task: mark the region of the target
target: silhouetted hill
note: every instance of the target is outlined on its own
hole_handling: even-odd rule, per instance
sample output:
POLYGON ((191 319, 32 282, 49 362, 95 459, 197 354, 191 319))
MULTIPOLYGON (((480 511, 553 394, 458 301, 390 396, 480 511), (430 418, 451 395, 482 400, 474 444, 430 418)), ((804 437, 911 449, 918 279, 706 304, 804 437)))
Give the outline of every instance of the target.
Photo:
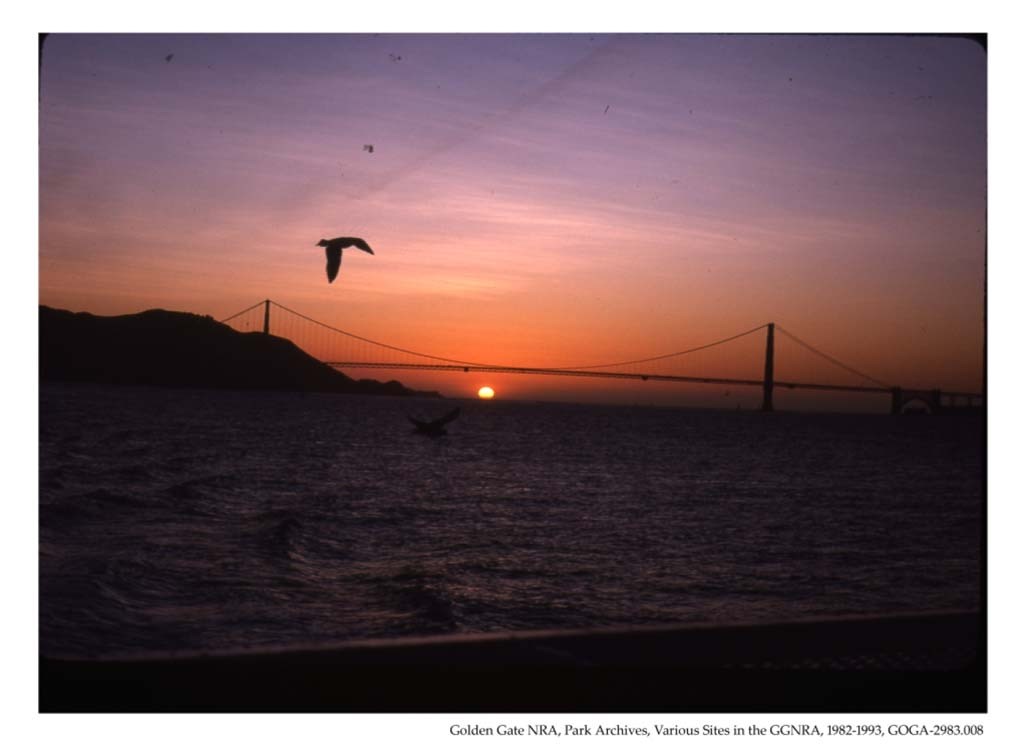
POLYGON ((289 340, 259 332, 241 333, 209 317, 157 309, 135 314, 106 317, 40 306, 40 379, 44 381, 80 381, 98 383, 218 388, 293 390, 398 395, 416 394, 397 381, 354 380, 308 355, 289 340))

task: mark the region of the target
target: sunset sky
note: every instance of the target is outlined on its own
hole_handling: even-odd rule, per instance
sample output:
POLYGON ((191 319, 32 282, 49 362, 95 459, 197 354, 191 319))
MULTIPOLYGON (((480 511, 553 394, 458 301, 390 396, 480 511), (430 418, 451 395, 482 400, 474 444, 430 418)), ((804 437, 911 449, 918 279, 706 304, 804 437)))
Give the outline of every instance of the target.
MULTIPOLYGON (((39 302, 107 316, 158 307, 226 317, 265 298, 367 338, 456 359, 534 366, 560 366, 641 358, 697 346, 772 321, 886 384, 982 390, 986 229, 986 53, 973 41, 942 37, 622 34, 360 35, 51 35, 45 43, 41 72, 39 302), (377 254, 347 250, 338 280, 328 286, 319 238, 364 236, 377 254)), ((393 374, 409 385, 469 396, 487 382, 502 396, 529 398, 589 396, 658 402, 671 386, 652 386, 647 395, 602 381, 407 374, 393 374)), ((759 336, 703 366, 759 378, 765 341, 759 336)), ((779 342, 777 376, 832 381, 836 378, 779 342)))
MULTIPOLYGON (((307 0, 245 6, 181 0, 173 5, 53 0, 11 9, 0 52, 9 100, 6 203, 15 224, 5 290, 9 321, 28 320, 18 338, 24 362, 37 363, 34 304, 116 315, 159 306, 225 317, 266 297, 361 335, 448 356, 536 364, 616 360, 684 349, 773 320, 843 360, 886 381, 978 389, 983 377, 985 238, 990 236, 988 288, 988 472, 987 588, 993 613, 1012 615, 1020 565, 1019 440, 1021 401, 1019 205, 1022 55, 1012 3, 860 3, 855 6, 801 2, 692 4, 454 3, 331 4, 307 0), (976 30, 990 33, 990 57, 968 41, 924 37, 556 35, 289 37, 52 35, 35 86, 37 32, 168 30, 630 30, 976 30), (318 238, 346 233, 365 235, 378 255, 349 252, 336 283, 327 286, 318 238)), ((36 690, 11 693, 13 727, 53 747, 90 741, 125 748, 143 733, 156 748, 177 748, 199 736, 274 748, 295 740, 294 722, 175 723, 124 732, 126 717, 89 734, 66 722, 39 721, 36 690)), ((11 497, 39 497, 37 378, 31 368, 9 366, 4 444, 12 468, 11 497)), ((9 598, 24 616, 7 619, 10 643, 38 642, 38 503, 12 502, 15 533, 8 544, 9 598)), ((1019 641, 999 616, 991 618, 990 718, 1014 717, 1019 641)), ((557 397, 578 387, 607 388, 616 401, 632 397, 613 383, 509 378, 491 382, 502 397, 557 397)), ((387 724, 387 736, 441 747, 436 727, 411 720, 387 724)), ((395 372, 406 383, 469 396, 484 381, 451 375, 433 381, 395 372)), ((31 687, 40 667, 35 648, 19 648, 9 669, 31 687)), ((345 720, 344 737, 379 741, 381 730, 345 720)), ((723 387, 695 391, 724 402, 723 387)), ((763 341, 742 344, 755 356, 763 341)))

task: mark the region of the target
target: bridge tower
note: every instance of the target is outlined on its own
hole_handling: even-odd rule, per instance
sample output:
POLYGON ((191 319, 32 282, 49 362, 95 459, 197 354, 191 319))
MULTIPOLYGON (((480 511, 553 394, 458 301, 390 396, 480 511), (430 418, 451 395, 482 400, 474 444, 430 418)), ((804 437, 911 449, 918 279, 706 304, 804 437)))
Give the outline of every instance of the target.
POLYGON ((270 300, 266 299, 264 302, 264 314, 263 333, 268 336, 270 332, 270 300))
POLYGON ((774 365, 774 323, 767 323, 767 338, 765 364, 763 386, 763 396, 762 411, 770 412, 773 411, 773 401, 772 401, 774 381, 773 369, 774 365))

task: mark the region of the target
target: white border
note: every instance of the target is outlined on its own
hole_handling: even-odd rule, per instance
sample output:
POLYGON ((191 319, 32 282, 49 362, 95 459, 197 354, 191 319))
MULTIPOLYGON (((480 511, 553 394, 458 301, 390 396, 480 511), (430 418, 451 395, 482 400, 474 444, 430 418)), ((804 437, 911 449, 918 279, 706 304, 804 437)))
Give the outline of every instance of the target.
MULTIPOLYGON (((1022 278, 1018 234, 1021 131, 1019 34, 1008 4, 976 2, 862 2, 823 9, 819 2, 680 4, 669 13, 666 3, 640 0, 617 6, 530 0, 498 5, 477 2, 356 4, 296 1, 259 6, 186 0, 170 4, 50 2, 6 12, 1 72, 8 105, 4 118, 4 213, 16 226, 5 237, 8 260, 4 282, 5 336, 15 340, 14 356, 5 359, 3 455, 9 478, 3 504, 8 513, 2 570, 6 585, 4 634, 9 653, 0 701, 7 719, 5 735, 27 747, 167 748, 244 746, 255 748, 310 745, 356 747, 399 741, 421 747, 507 745, 518 740, 451 738, 446 729, 456 717, 387 715, 273 716, 38 716, 35 671, 37 641, 37 434, 36 305, 38 300, 36 47, 38 31, 635 31, 804 32, 989 31, 990 112, 989 373, 991 427, 989 517, 991 667, 989 715, 962 718, 987 724, 983 744, 1017 735, 1014 723, 1019 660, 1015 574, 1021 535, 1019 479, 1012 469, 1021 395, 1013 392, 1021 362, 1016 283, 1022 278)), ((799 717, 738 715, 678 716, 679 723, 770 723, 799 717)), ((668 717, 630 715, 623 722, 646 723, 668 717)), ((657 739, 633 742, 605 740, 619 746, 645 746, 657 739)), ((821 725, 829 716, 803 717, 821 725)), ((718 745, 750 740, 712 740, 718 745)), ((899 717, 872 717, 888 724, 899 717)), ((482 724, 497 717, 473 716, 482 724)), ((614 716, 586 719, 612 721, 614 716)))

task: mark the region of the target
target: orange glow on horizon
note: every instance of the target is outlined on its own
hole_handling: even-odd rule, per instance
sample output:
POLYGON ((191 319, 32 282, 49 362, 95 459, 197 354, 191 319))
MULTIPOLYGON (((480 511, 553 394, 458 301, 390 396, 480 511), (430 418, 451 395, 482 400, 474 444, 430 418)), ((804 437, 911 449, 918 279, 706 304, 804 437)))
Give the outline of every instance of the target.
MULTIPOLYGON (((43 61, 39 137, 39 303, 106 316, 160 308, 225 318, 266 297, 332 327, 390 346, 466 362, 541 368, 568 368, 654 357, 703 345, 773 321, 824 351, 889 385, 981 391, 984 370, 986 213, 986 61, 975 45, 959 40, 874 37, 548 36, 273 37, 189 38, 192 54, 169 63, 150 53, 158 36, 68 35, 49 36, 43 61), (326 283, 320 237, 361 235, 376 253, 347 255, 335 283, 326 283), (338 125, 371 89, 375 100, 366 119, 377 147, 372 155, 362 149, 369 136, 338 125), (398 47, 418 65, 376 66, 398 47), (476 43, 496 46, 484 59, 469 52, 476 43)), ((686 390, 710 395, 709 387, 495 374, 489 383, 507 401, 522 399, 669 400, 686 390)), ((692 356, 676 373, 756 381, 764 371, 764 332, 692 356)), ((781 335, 775 338, 775 378, 797 382, 853 382, 781 335)), ((474 399, 478 384, 455 373, 363 370, 358 377, 392 376, 411 387, 474 399)), ((379 361, 378 352, 356 349, 344 358, 316 336, 305 337, 282 317, 271 320, 271 330, 325 361, 379 361)), ((713 399, 745 408, 747 403, 723 392, 713 399)))

